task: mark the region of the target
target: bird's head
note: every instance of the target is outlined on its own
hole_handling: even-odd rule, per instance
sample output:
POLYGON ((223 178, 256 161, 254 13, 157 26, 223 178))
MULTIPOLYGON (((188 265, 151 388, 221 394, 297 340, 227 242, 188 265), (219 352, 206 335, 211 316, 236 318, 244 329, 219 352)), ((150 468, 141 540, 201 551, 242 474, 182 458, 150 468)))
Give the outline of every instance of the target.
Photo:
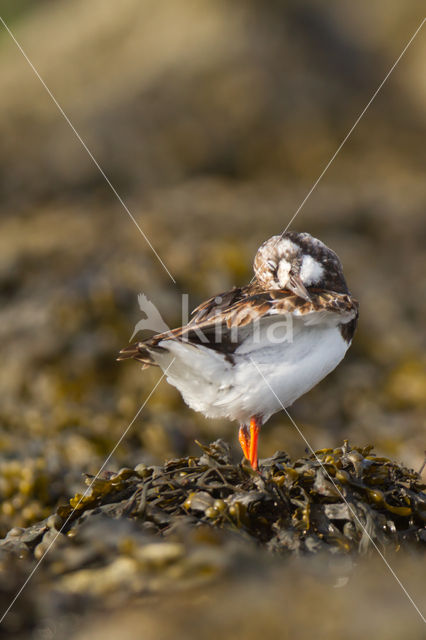
POLYGON ((318 288, 341 293, 348 293, 341 263, 337 255, 322 242, 307 233, 287 232, 280 236, 273 236, 262 244, 258 250, 254 262, 254 270, 257 280, 264 289, 288 289, 303 299, 310 300, 309 287, 318 288))

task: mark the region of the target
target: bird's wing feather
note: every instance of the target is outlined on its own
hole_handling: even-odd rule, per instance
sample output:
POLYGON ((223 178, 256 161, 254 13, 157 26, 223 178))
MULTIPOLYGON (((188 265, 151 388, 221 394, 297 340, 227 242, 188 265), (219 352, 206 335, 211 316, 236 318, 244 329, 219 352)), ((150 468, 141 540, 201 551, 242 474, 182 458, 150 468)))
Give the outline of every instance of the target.
MULTIPOLYGON (((229 304, 222 302, 215 304, 213 297, 194 311, 198 312, 188 325, 175 330, 177 334, 169 337, 174 338, 192 331, 196 328, 205 330, 218 324, 224 324, 228 327, 243 326, 264 317, 275 315, 293 314, 299 316, 315 316, 324 317, 325 314, 337 314, 342 316, 342 322, 351 320, 357 314, 358 304, 350 295, 321 290, 310 290, 311 300, 307 301, 286 290, 274 290, 246 295, 241 289, 229 304)), ((238 292, 234 289, 231 293, 238 292)))
POLYGON ((226 356, 230 356, 239 345, 238 341, 228 339, 232 329, 242 330, 238 337, 243 338, 245 333, 244 327, 248 332, 250 323, 269 317, 290 314, 303 318, 308 325, 323 321, 326 316, 340 316, 342 325, 355 320, 358 314, 358 303, 351 295, 316 289, 310 289, 311 300, 307 301, 286 290, 273 290, 260 292, 251 286, 243 288, 236 288, 207 300, 194 310, 192 319, 187 325, 154 336, 144 341, 129 345, 120 352, 119 360, 133 358, 142 362, 146 366, 155 364, 153 356, 156 350, 164 350, 164 345, 169 340, 187 341, 193 344, 203 345, 222 352, 226 356))

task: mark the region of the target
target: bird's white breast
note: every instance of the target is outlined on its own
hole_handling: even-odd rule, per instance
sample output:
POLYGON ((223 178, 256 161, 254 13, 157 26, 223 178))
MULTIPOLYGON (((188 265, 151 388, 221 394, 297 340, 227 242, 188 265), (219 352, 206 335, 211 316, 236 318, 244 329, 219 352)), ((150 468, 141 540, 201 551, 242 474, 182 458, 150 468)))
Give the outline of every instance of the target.
POLYGON ((349 345, 344 341, 338 328, 331 326, 316 326, 304 327, 303 332, 295 335, 291 343, 278 346, 274 349, 268 348, 249 354, 250 363, 255 370, 255 376, 246 365, 240 365, 238 373, 241 387, 245 384, 248 391, 240 406, 243 413, 245 405, 251 405, 250 410, 257 406, 257 414, 263 416, 266 421, 274 413, 285 407, 289 407, 296 400, 312 388, 335 368, 343 358, 349 345))
POLYGON ((336 322, 310 325, 302 318, 294 319, 291 340, 287 340, 289 331, 283 329, 283 339, 279 341, 279 332, 275 332, 274 344, 266 333, 271 320, 265 324, 260 334, 253 340, 247 339, 235 351, 232 364, 224 355, 209 348, 175 341, 163 342, 169 353, 164 352, 155 356, 163 370, 174 360, 168 371, 167 380, 178 389, 189 406, 209 417, 225 417, 246 424, 253 415, 261 416, 265 421, 274 413, 292 404, 295 400, 308 391, 334 369, 343 358, 349 345, 342 337, 336 322))

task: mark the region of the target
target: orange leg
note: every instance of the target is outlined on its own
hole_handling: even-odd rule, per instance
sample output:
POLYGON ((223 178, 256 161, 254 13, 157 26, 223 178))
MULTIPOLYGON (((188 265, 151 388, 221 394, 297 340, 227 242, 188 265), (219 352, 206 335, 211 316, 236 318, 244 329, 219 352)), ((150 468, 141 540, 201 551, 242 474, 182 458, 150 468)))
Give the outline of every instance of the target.
POLYGON ((248 459, 250 459, 250 439, 248 431, 246 426, 245 425, 241 425, 239 431, 239 442, 241 447, 243 451, 244 456, 248 459))
POLYGON ((258 438, 260 427, 260 425, 254 415, 250 420, 250 447, 249 454, 248 458, 253 469, 256 470, 258 469, 258 438))

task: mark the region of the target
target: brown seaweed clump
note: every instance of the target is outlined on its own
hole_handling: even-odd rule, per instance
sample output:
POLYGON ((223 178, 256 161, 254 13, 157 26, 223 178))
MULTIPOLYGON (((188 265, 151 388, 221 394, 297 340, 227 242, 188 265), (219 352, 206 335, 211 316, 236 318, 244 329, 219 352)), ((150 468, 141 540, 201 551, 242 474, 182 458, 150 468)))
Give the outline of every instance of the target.
POLYGON ((409 551, 397 555, 404 560, 415 558, 426 542, 426 495, 419 474, 385 458, 375 456, 370 447, 353 448, 346 441, 341 448, 322 450, 292 462, 284 451, 261 461, 259 474, 244 463, 233 464, 228 446, 221 439, 207 446, 201 445, 202 455, 169 460, 162 466, 138 465, 134 468, 123 468, 117 473, 105 471, 98 477, 86 476, 86 493, 76 495, 44 520, 26 528, 14 526, 0 543, 0 605, 5 612, 28 576, 32 576, 30 586, 13 606, 5 621, 9 633, 36 631, 41 625, 37 612, 42 612, 43 624, 56 629, 59 619, 64 637, 72 637, 77 615, 89 614, 93 605, 103 611, 116 610, 149 594, 180 593, 187 607, 200 586, 231 588, 228 580, 237 580, 243 589, 245 575, 254 581, 256 593, 263 590, 262 575, 279 582, 279 591, 308 571, 302 590, 309 588, 310 580, 319 580, 314 600, 322 594, 325 582, 345 581, 356 564, 355 557, 373 550, 369 563, 377 558, 377 549, 409 551))
MULTIPOLYGON (((328 550, 334 553, 364 552, 373 545, 379 546, 390 545, 395 549, 408 544, 420 546, 426 542, 426 495, 419 474, 385 458, 374 455, 371 446, 351 448, 347 441, 340 448, 319 450, 313 455, 292 461, 286 453, 278 452, 272 457, 261 461, 260 473, 254 472, 246 465, 232 463, 228 446, 221 439, 207 446, 200 445, 203 452, 201 456, 169 460, 164 466, 137 465, 134 469, 124 468, 117 473, 104 472, 98 477, 86 476, 87 489, 85 494, 76 494, 67 506, 60 506, 50 518, 27 529, 13 529, 2 543, 3 549, 22 553, 23 548, 41 558, 52 538, 52 530, 61 531, 61 540, 78 542, 80 532, 95 518, 132 521, 145 535, 165 537, 204 525, 211 528, 228 530, 275 553, 310 553, 328 550)), ((94 546, 98 542, 89 538, 85 541, 94 546)))

